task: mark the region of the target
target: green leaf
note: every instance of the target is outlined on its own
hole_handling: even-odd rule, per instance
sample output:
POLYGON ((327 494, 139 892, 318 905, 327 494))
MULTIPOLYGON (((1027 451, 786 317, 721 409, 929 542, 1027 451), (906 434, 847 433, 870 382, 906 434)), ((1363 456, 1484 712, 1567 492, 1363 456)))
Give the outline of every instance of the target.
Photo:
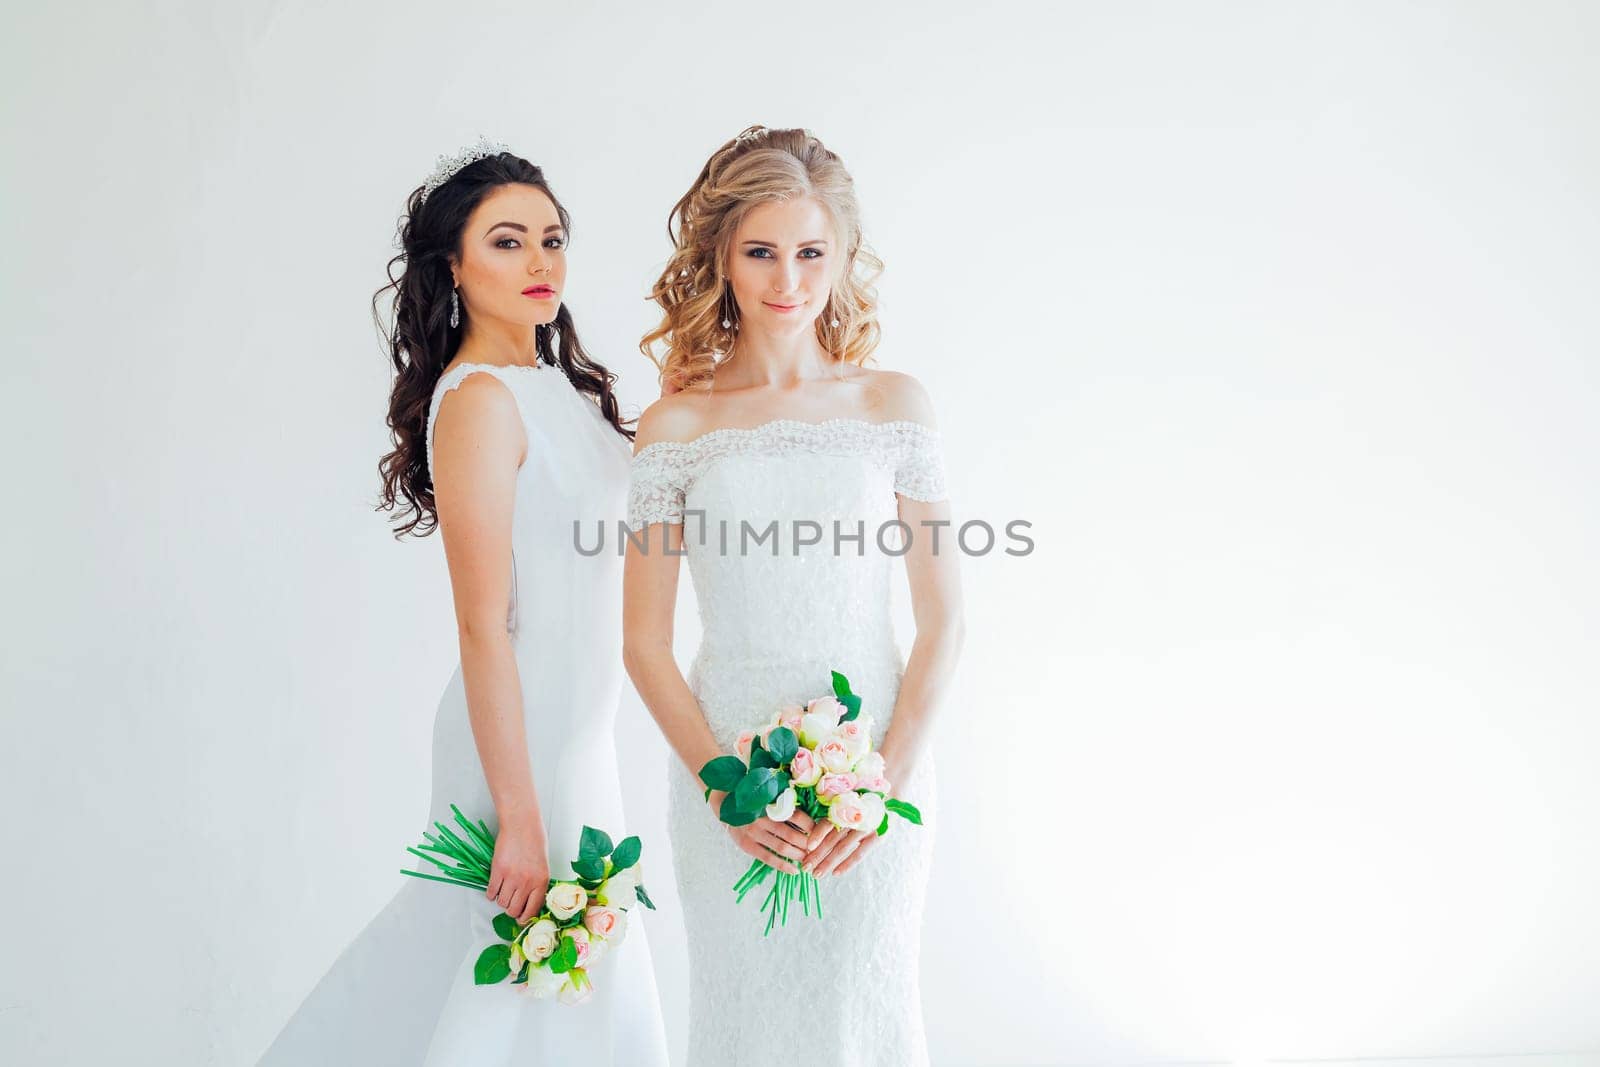
POLYGON ((722 791, 731 791, 746 771, 745 763, 736 756, 730 755, 723 755, 708 761, 700 772, 700 780, 711 789, 722 791))
POLYGON ((636 884, 635 889, 637 899, 648 908, 652 910, 656 910, 654 905, 645 890, 642 884, 636 884))
POLYGON ((771 732, 768 738, 766 747, 776 762, 781 765, 789 763, 794 757, 798 749, 798 739, 792 730, 787 727, 779 727, 771 732))
POLYGON ((553 973, 563 974, 569 971, 576 965, 577 959, 576 942, 570 937, 563 937, 559 946, 549 959, 549 968, 553 973))
POLYGON ((525 961, 519 971, 517 977, 513 979, 513 984, 525 984, 528 979, 529 972, 531 968, 531 963, 525 961))
POLYGON ((841 717, 841 721, 851 721, 857 718, 860 712, 862 701, 860 696, 853 694, 848 694, 840 698, 840 702, 845 706, 846 710, 841 717))
POLYGON ((720 818, 726 825, 737 826, 747 825, 755 821, 757 814, 744 811, 737 806, 735 794, 730 792, 724 798, 720 806, 720 818))
POLYGON ((914 805, 898 799, 890 799, 885 801, 885 807, 887 811, 894 812, 915 825, 922 825, 922 818, 920 812, 914 805))
POLYGON ((479 955, 474 967, 474 980, 477 985, 495 984, 503 980, 510 974, 509 960, 511 949, 511 944, 496 944, 488 947, 479 955))
POLYGON ((636 836, 629 836, 621 841, 617 846, 611 858, 614 866, 614 872, 627 869, 637 863, 642 849, 640 838, 636 836))
POLYGON ((847 677, 837 671, 831 672, 833 686, 836 697, 842 699, 851 693, 850 687, 847 677))
POLYGON ((609 835, 603 831, 587 826, 583 826, 580 842, 580 858, 601 857, 609 855, 613 850, 613 845, 609 835))
POLYGON ((733 794, 736 807, 741 811, 755 814, 775 799, 782 789, 777 783, 777 775, 781 772, 769 767, 751 768, 739 783, 733 794))
POLYGON ((605 870, 604 860, 601 856, 593 855, 587 855, 571 862, 572 868, 580 879, 595 881, 603 879, 605 870))
POLYGON ((518 924, 510 914, 502 913, 495 916, 491 923, 497 935, 508 942, 515 939, 518 929, 518 924))
POLYGON ((764 749, 758 749, 752 748, 750 768, 762 768, 771 769, 778 767, 778 762, 771 752, 764 749))
POLYGON ((880 837, 887 832, 889 827, 889 818, 886 813, 877 829, 876 834, 880 837))

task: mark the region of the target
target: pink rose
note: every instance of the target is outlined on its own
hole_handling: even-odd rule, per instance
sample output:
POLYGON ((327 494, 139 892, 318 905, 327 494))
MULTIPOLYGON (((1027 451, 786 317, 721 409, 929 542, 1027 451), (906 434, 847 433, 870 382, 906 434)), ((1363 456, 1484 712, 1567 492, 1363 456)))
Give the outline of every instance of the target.
POLYGON ((736 749, 741 760, 748 764, 750 759, 753 740, 756 735, 754 731, 746 730, 739 735, 736 744, 736 749))
POLYGON ((797 786, 811 786, 817 784, 822 774, 821 766, 812 750, 800 746, 789 763, 789 773, 793 784, 797 786))
POLYGON ((569 938, 575 942, 577 954, 576 965, 582 967, 588 959, 590 950, 590 939, 588 931, 581 927, 574 927, 564 931, 564 937, 569 938))
POLYGON ((852 831, 870 829, 876 829, 876 824, 870 827, 867 824, 869 813, 859 793, 852 791, 838 797, 829 808, 828 818, 831 823, 842 830, 852 831))
POLYGON ((777 717, 777 724, 788 728, 798 734, 805 709, 797 704, 789 704, 783 706, 777 717))
POLYGON ((585 909, 583 924, 591 936, 604 939, 612 937, 618 926, 620 919, 618 913, 609 907, 595 905, 585 909))
POLYGON ((852 769, 856 761, 856 756, 852 754, 844 742, 836 738, 825 741, 816 748, 816 755, 824 770, 830 773, 842 773, 852 769))
POLYGON ((831 719, 831 724, 836 726, 845 710, 843 706, 832 696, 812 700, 805 709, 805 713, 809 715, 822 715, 831 719))
POLYGON ((857 785, 856 776, 850 772, 823 775, 817 785, 817 796, 824 799, 829 798, 836 798, 846 795, 854 795, 857 785))
POLYGON ((833 732, 833 738, 843 743, 853 759, 860 759, 871 750, 870 722, 865 722, 860 718, 839 723, 833 732))

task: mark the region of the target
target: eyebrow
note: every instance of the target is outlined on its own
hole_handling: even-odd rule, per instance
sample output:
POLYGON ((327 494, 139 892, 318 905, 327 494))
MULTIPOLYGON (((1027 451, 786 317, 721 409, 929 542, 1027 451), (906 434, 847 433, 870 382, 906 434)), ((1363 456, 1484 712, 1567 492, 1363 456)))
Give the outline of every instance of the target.
MULTIPOLYGON (((528 231, 527 227, 521 224, 510 221, 502 221, 488 228, 485 232, 486 236, 495 229, 503 226, 512 228, 520 232, 527 233, 528 231)), ((553 232, 560 232, 563 228, 558 224, 553 224, 545 228, 544 233, 549 234, 553 232)))
MULTIPOLYGON (((751 239, 741 242, 745 245, 754 245, 771 248, 777 248, 776 244, 768 241, 751 239)), ((827 245, 829 242, 825 239, 813 239, 799 243, 799 247, 805 247, 815 245, 827 245)))

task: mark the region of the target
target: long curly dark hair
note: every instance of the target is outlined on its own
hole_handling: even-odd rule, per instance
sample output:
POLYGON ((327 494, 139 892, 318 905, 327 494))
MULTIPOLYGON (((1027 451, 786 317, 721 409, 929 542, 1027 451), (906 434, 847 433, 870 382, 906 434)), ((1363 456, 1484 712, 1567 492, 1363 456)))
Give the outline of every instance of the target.
MULTIPOLYGON (((383 487, 375 510, 399 510, 394 537, 429 535, 438 524, 432 475, 428 468, 425 437, 433 390, 459 349, 465 331, 448 326, 453 281, 449 256, 461 256, 465 224, 485 195, 502 186, 518 182, 538 187, 554 203, 564 232, 570 235, 570 216, 550 188, 540 167, 506 151, 469 163, 424 198, 423 185, 411 192, 397 232, 401 251, 387 263, 388 284, 373 294, 373 313, 395 370, 387 420, 395 447, 377 464, 383 487), (384 293, 392 291, 392 330, 386 328, 378 306, 384 293)), ((540 360, 559 365, 579 391, 588 393, 617 432, 631 441, 635 430, 622 420, 613 387, 617 377, 583 350, 570 311, 562 302, 552 328, 540 327, 536 332, 540 360)))

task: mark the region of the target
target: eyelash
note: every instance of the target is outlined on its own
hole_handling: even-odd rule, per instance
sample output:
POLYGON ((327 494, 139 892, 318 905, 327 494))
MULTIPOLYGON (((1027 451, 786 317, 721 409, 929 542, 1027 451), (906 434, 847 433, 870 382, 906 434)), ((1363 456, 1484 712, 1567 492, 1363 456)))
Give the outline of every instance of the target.
MULTIPOLYGON (((750 250, 748 255, 754 258, 769 258, 766 254, 770 252, 769 248, 757 247, 750 250)), ((822 258, 823 254, 819 249, 811 248, 801 249, 801 253, 812 252, 816 255, 804 256, 801 258, 813 259, 822 258)))
MULTIPOLYGON (((565 238, 555 237, 547 240, 546 244, 554 242, 556 248, 565 248, 565 238)), ((509 241, 516 242, 517 239, 506 237, 498 240, 494 243, 496 248, 501 248, 503 242, 509 241)))

